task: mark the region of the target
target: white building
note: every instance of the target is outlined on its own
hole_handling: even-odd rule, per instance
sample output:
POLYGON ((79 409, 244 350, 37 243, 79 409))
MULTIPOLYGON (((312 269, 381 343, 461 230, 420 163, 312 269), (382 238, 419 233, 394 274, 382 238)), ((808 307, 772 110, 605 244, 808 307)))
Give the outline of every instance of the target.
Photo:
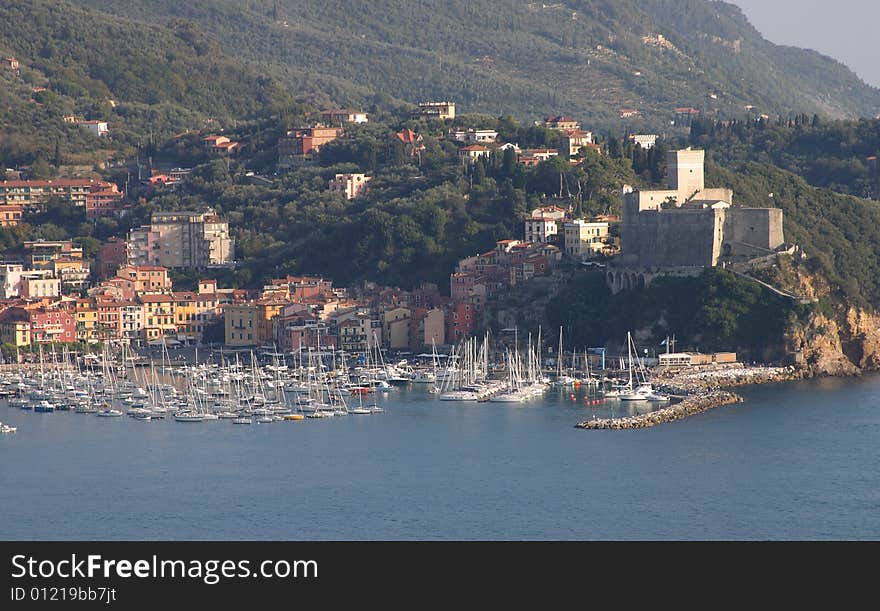
POLYGON ((525 220, 524 225, 524 238, 526 242, 548 243, 551 237, 557 235, 559 225, 556 219, 543 217, 532 217, 525 220))
POLYGON ((108 123, 104 121, 90 120, 78 121, 77 125, 86 129, 98 138, 109 132, 108 123))
POLYGON ((654 147, 658 138, 657 134, 633 134, 628 137, 634 144, 638 144, 643 149, 647 150, 654 147))
POLYGON ((472 129, 460 130, 450 131, 450 139, 467 144, 484 143, 493 143, 497 141, 498 136, 498 132, 493 130, 472 129))
POLYGON ((51 269, 29 270, 24 270, 23 264, 17 263, 1 263, 0 268, 0 298, 7 299, 19 297, 52 297, 60 295, 61 280, 53 277, 53 273, 51 269))
POLYGON ((329 191, 342 194, 346 199, 351 200, 362 194, 368 187, 368 183, 372 178, 363 174, 336 174, 334 179, 329 182, 329 191))

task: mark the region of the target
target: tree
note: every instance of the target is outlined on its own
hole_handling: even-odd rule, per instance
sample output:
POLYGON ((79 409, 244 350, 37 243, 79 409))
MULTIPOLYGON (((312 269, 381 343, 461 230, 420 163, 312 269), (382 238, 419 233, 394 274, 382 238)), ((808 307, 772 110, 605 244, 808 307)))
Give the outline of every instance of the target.
POLYGON ((44 158, 40 157, 30 166, 30 173, 32 177, 37 180, 47 180, 52 178, 54 174, 52 168, 44 158))

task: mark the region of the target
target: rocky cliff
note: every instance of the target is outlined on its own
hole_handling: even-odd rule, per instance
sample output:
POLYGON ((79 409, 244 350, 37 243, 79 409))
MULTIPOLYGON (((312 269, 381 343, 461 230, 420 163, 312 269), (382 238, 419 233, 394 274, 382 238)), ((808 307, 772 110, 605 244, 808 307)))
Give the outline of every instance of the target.
POLYGON ((868 371, 880 371, 880 316, 875 311, 851 305, 840 299, 831 299, 833 287, 823 276, 813 273, 808 273, 800 266, 788 267, 783 265, 781 270, 789 289, 810 298, 822 298, 829 307, 820 307, 799 324, 793 324, 787 337, 787 350, 798 355, 798 362, 805 367, 808 376, 830 375, 835 376, 856 375, 868 371))

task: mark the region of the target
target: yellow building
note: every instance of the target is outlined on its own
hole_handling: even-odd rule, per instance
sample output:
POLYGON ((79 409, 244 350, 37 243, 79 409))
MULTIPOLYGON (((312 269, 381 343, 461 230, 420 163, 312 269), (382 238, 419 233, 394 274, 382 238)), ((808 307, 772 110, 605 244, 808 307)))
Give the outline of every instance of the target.
POLYGON ((92 303, 90 299, 78 299, 76 304, 75 315, 76 340, 80 341, 97 340, 100 336, 98 325, 99 315, 97 308, 92 303))
POLYGON ((252 346, 272 342, 273 336, 272 319, 290 302, 280 299, 262 299, 258 301, 246 304, 238 304, 228 305, 223 308, 225 331, 225 344, 231 346, 252 346))
POLYGON ((147 340, 156 340, 168 336, 173 336, 177 334, 177 327, 175 321, 175 299, 170 295, 147 294, 138 296, 144 308, 144 335, 147 340))
POLYGON ((184 335, 190 340, 199 340, 208 324, 221 314, 221 310, 216 293, 173 292, 172 296, 174 300, 174 315, 178 335, 184 335))
POLYGON ((30 319, 26 311, 20 308, 10 308, 0 314, 0 342, 13 345, 17 347, 27 346, 31 344, 31 326, 30 319))

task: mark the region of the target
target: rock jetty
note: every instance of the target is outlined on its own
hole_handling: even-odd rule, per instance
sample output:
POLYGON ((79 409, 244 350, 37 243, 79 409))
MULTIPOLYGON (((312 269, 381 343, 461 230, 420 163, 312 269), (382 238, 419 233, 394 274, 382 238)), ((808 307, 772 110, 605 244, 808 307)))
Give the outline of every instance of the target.
POLYGON ((736 394, 728 391, 720 390, 687 397, 680 402, 656 411, 631 417, 608 419, 594 419, 581 422, 575 425, 577 428, 590 429, 629 429, 646 428, 682 419, 720 406, 744 402, 743 398, 736 394))
POLYGON ((655 369, 653 380, 667 393, 681 395, 689 395, 723 388, 788 381, 802 379, 805 374, 803 369, 793 366, 781 367, 734 365, 714 365, 681 369, 655 369))

